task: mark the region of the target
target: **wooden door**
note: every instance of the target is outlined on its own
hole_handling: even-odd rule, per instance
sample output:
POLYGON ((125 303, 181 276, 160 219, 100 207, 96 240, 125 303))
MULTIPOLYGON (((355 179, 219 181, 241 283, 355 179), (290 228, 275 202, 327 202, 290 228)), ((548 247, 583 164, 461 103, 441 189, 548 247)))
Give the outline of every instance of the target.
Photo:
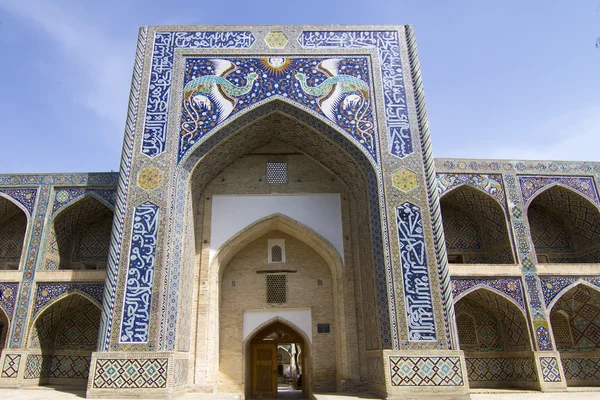
POLYGON ((273 343, 265 344, 252 344, 253 366, 253 381, 252 390, 254 398, 277 398, 277 345, 273 343))

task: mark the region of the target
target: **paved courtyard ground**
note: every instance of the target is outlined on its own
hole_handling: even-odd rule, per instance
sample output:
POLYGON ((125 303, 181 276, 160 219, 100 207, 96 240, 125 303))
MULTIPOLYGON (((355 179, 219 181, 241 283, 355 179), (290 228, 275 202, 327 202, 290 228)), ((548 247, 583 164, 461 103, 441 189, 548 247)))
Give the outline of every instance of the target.
MULTIPOLYGON (((473 400, 556 400, 591 400, 596 399, 600 400, 600 388, 578 388, 576 389, 571 389, 567 392, 553 393, 501 390, 473 390, 471 396, 473 400)), ((45 387, 41 388, 21 389, 0 389, 0 399, 3 400, 44 400, 48 399, 57 400, 72 400, 85 398, 85 390, 64 391, 53 388, 45 387)), ((234 399, 236 396, 218 395, 206 395, 198 393, 190 393, 177 398, 181 400, 227 400, 234 399)), ((355 397, 343 395, 328 394, 318 396, 319 400, 374 400, 378 398, 362 395, 359 397, 355 397)))

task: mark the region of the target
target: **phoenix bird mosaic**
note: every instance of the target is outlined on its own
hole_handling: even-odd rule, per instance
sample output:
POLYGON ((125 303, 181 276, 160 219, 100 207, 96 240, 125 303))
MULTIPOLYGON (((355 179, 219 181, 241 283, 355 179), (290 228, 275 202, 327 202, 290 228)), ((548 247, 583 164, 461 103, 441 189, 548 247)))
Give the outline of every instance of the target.
POLYGON ((295 58, 281 57, 259 58, 232 58, 222 59, 193 57, 186 60, 179 153, 180 160, 197 140, 203 137, 222 122, 249 106, 259 104, 273 97, 285 98, 323 115, 337 126, 348 133, 362 145, 373 158, 377 158, 371 91, 369 85, 370 66, 367 57, 326 58, 295 58))

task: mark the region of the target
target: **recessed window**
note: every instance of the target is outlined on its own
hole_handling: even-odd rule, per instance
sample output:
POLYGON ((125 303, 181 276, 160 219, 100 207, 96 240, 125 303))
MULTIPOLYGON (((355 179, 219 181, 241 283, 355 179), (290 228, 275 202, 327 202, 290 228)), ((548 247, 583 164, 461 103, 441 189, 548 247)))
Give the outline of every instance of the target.
POLYGON ((268 263, 285 263, 285 239, 268 239, 268 263))
POLYGON ((267 170, 266 179, 267 183, 274 184, 282 184, 287 183, 287 162, 283 161, 268 161, 267 164, 267 170))
POLYGON ((287 276, 284 274, 274 274, 266 276, 266 293, 267 303, 272 304, 279 304, 287 302, 287 276))
POLYGON ((467 314, 462 314, 457 317, 457 327, 460 345, 463 346, 475 346, 478 344, 477 337, 477 333, 475 321, 472 317, 467 314))

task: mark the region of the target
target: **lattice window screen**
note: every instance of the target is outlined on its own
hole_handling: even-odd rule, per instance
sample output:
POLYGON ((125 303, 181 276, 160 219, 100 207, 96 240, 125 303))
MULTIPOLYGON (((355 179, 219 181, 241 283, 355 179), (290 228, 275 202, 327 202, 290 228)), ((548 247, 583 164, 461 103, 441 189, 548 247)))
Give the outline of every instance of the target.
POLYGON ((478 344, 477 339, 477 334, 475 320, 470 316, 466 314, 462 314, 457 317, 457 326, 460 346, 475 346, 478 344))
POLYGON ((280 245, 274 245, 271 249, 271 262, 282 262, 283 260, 283 251, 280 245))
POLYGON ((552 328, 557 345, 564 346, 570 346, 573 344, 572 340, 570 327, 568 319, 566 316, 559 312, 552 313, 551 320, 552 328))
POLYGON ((267 173, 266 177, 267 183, 278 184, 287 183, 287 163, 284 161, 271 161, 267 163, 267 173))
POLYGON ((287 303, 287 276, 284 274, 275 274, 273 275, 266 275, 266 287, 267 303, 287 303))

